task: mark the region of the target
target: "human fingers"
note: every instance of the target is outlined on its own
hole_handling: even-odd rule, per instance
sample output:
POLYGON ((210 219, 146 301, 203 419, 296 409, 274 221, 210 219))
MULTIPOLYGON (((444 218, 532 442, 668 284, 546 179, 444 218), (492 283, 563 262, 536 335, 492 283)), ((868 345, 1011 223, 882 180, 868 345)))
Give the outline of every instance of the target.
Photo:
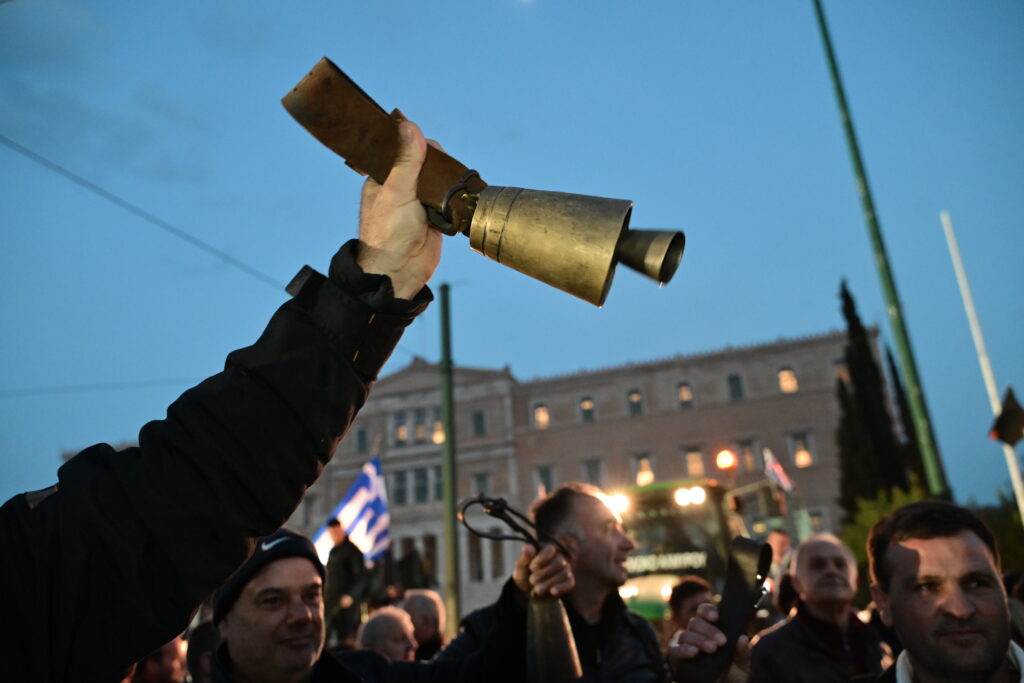
POLYGON ((733 665, 737 667, 744 672, 749 671, 751 655, 752 651, 749 639, 747 635, 741 635, 737 640, 737 644, 733 658, 733 665))
POLYGON ((399 204, 415 200, 419 174, 426 155, 426 141, 418 126, 410 121, 402 121, 399 125, 399 136, 400 142, 397 156, 386 181, 382 188, 390 193, 394 193, 394 203, 399 204))
POLYGON ((531 544, 524 544, 520 554, 516 561, 513 573, 513 580, 522 593, 529 593, 532 587, 530 581, 530 565, 536 554, 536 551, 531 544))
POLYGON ((551 546, 546 546, 538 554, 531 563, 531 570, 530 581, 536 594, 543 595, 561 595, 571 591, 574 586, 574 580, 569 563, 566 558, 551 546))
POLYGON ((712 652, 718 648, 726 644, 726 636, 712 623, 718 620, 718 610, 712 605, 706 604, 700 606, 697 611, 697 615, 692 618, 687 625, 687 629, 682 638, 687 643, 708 652, 712 652))
MULTIPOLYGON (((713 653, 724 644, 724 634, 721 639, 714 635, 710 635, 699 630, 694 630, 688 629, 679 633, 676 643, 679 651, 683 656, 683 658, 691 658, 700 652, 713 653)), ((721 635, 716 628, 715 633, 721 635)), ((695 623, 691 620, 691 624, 695 623)))

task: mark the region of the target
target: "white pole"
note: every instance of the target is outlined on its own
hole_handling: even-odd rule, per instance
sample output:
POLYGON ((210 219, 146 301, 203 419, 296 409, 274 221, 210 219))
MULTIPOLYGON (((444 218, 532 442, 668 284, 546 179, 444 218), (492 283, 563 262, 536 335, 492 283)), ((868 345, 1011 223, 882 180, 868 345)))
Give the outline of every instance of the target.
MULTIPOLYGON (((947 211, 940 211, 940 219, 944 230, 960 289, 979 362, 993 413, 998 417, 1002 408, 997 386, 987 352, 966 275, 962 263, 951 219, 947 211)), ((1024 488, 1019 467, 1013 447, 1004 443, 1003 449, 1022 523, 1024 523, 1024 488)))

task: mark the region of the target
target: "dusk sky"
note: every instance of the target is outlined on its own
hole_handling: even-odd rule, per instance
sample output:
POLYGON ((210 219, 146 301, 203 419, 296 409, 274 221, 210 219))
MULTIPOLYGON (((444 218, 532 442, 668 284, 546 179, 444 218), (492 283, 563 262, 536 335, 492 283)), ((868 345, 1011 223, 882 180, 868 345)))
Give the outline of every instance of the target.
MULTIPOLYGON (((480 0, 461 2, 206 2, 148 3, 11 0, 0 4, 0 137, 0 215, 3 227, 0 359, 0 499, 54 483, 61 452, 130 440, 188 386, 221 369, 226 352, 253 342, 285 295, 283 285, 306 263, 324 271, 336 248, 355 235, 360 178, 290 118, 278 101, 323 55, 331 58, 387 110, 397 107, 489 183, 631 199, 634 226, 684 229, 688 245, 676 278, 662 289, 623 268, 600 309, 473 254, 465 237, 448 238, 434 285, 451 282, 455 363, 510 370, 521 380, 842 330, 838 290, 845 278, 866 324, 880 326, 883 344, 892 339, 811 0, 769 2, 480 0), (266 275, 261 278, 166 232, 29 157, 37 154, 266 275)), ((1000 447, 986 438, 992 417, 939 219, 941 209, 952 215, 1000 390, 1013 383, 1024 394, 1024 76, 1024 3, 1016 1, 865 0, 824 4, 947 474, 959 501, 991 502, 1010 482, 1000 447)), ((433 306, 407 333, 384 373, 396 371, 416 356, 439 359, 438 306, 433 306)))

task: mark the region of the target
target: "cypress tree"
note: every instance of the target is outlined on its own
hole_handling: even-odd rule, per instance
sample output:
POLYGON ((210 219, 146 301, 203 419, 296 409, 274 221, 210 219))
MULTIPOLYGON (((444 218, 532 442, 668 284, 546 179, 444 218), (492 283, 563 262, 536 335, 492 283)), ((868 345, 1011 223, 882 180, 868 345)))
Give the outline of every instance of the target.
POLYGON ((902 453, 902 460, 907 469, 908 475, 914 475, 920 483, 927 481, 924 470, 923 460, 921 456, 917 434, 910 409, 908 399, 904 389, 899 370, 895 362, 891 349, 886 345, 886 353, 888 366, 903 439, 899 446, 902 453))
POLYGON ((847 342, 844 354, 848 378, 838 380, 837 393, 841 411, 840 422, 836 435, 840 461, 840 502, 849 520, 856 514, 856 498, 874 498, 880 490, 896 488, 906 491, 908 487, 908 477, 900 446, 896 438, 885 392, 885 380, 872 349, 871 338, 860 319, 853 299, 844 280, 841 284, 842 311, 847 324, 847 342))

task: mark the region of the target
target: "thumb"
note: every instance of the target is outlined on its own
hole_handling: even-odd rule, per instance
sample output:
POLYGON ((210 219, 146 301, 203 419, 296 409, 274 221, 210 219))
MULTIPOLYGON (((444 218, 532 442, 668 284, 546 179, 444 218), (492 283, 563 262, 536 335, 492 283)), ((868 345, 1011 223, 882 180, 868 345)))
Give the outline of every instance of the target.
POLYGON ((399 147, 395 162, 385 183, 386 188, 397 195, 400 202, 415 200, 419 174, 426 156, 426 142, 423 135, 418 126, 410 121, 404 121, 399 124, 399 147))

